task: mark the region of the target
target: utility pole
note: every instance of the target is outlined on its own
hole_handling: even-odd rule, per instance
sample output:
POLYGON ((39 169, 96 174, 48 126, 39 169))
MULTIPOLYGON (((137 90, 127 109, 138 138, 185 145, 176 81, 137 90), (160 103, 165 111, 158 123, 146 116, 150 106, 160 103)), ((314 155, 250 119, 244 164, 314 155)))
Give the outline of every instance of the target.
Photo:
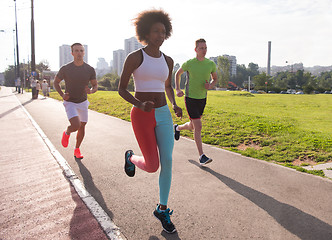
POLYGON ((33 0, 31 0, 31 71, 36 71, 35 58, 35 44, 34 27, 34 9, 33 0))
MULTIPOLYGON (((17 15, 16 4, 16 0, 14 0, 15 4, 15 18, 16 34, 16 54, 17 60, 16 77, 17 77, 16 80, 20 82, 20 71, 19 56, 18 39, 17 21, 17 15)), ((20 85, 18 85, 18 93, 20 93, 20 85)))
POLYGON ((35 61, 35 46, 34 27, 34 11, 33 0, 31 0, 31 75, 32 93, 32 99, 34 99, 38 98, 38 96, 36 90, 36 79, 34 78, 37 78, 36 68, 35 61))

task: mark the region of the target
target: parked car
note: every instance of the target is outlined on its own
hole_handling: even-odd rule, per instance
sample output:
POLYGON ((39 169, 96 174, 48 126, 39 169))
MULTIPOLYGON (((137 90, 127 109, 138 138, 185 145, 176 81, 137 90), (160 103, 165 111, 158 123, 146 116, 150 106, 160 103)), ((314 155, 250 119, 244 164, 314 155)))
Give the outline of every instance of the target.
POLYGON ((259 93, 255 90, 250 90, 250 93, 255 94, 259 93))
POLYGON ((285 91, 281 91, 280 94, 289 94, 285 91))
POLYGON ((304 94, 303 91, 299 91, 297 92, 295 93, 297 94, 304 94))
POLYGON ((268 91, 268 93, 269 93, 273 94, 277 92, 273 91, 268 91))
POLYGON ((288 89, 287 92, 289 94, 296 94, 296 90, 292 89, 288 89))
POLYGON ((324 94, 332 94, 332 91, 325 91, 324 94))

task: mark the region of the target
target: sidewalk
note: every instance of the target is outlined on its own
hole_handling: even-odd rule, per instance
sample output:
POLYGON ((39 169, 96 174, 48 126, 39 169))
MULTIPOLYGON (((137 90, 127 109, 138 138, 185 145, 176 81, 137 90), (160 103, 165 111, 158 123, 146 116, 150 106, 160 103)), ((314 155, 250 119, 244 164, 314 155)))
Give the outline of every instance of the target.
POLYGON ((0 188, 1 194, 0 207, 0 239, 4 240, 15 239, 85 239, 89 240, 96 239, 100 240, 109 238, 76 191, 72 184, 66 178, 51 152, 34 126, 23 108, 13 92, 12 88, 1 87, 0 94, 0 178, 1 184, 0 188))

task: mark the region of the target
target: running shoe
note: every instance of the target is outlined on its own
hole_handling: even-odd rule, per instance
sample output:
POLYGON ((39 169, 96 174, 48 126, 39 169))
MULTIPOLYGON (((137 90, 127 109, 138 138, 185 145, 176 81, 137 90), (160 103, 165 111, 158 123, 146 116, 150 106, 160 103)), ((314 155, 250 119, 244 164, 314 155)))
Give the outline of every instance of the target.
POLYGON ((174 134, 175 140, 179 140, 180 136, 180 131, 176 130, 176 129, 178 126, 178 124, 174 124, 174 134))
POLYGON ((207 164, 213 161, 212 160, 212 159, 208 157, 204 154, 199 158, 200 165, 202 166, 207 164))
POLYGON ((135 174, 135 166, 130 160, 131 156, 134 154, 132 150, 127 150, 125 153, 125 164, 124 168, 126 173, 129 177, 133 177, 135 174))
POLYGON ((157 205, 157 207, 154 211, 153 213, 156 218, 160 221, 165 232, 166 231, 168 233, 172 233, 176 232, 176 229, 174 225, 171 221, 169 216, 173 214, 173 209, 171 212, 169 208, 168 207, 165 211, 159 209, 160 205, 157 205))
POLYGON ((74 151, 74 157, 78 159, 83 159, 83 155, 81 153, 79 148, 76 148, 74 151))
POLYGON ((67 136, 66 131, 63 132, 62 141, 61 139, 62 146, 66 148, 68 146, 70 134, 68 135, 67 136))

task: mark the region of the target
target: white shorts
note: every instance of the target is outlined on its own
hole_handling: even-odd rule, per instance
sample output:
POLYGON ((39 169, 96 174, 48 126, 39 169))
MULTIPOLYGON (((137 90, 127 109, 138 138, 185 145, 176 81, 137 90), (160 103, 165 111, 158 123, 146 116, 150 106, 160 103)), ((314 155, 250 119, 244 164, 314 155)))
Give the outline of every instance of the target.
POLYGON ((78 116, 80 120, 80 122, 85 122, 85 124, 88 120, 88 110, 89 102, 87 99, 86 101, 79 103, 75 103, 67 101, 64 101, 63 104, 66 110, 66 112, 68 119, 69 120, 74 117, 78 116))

